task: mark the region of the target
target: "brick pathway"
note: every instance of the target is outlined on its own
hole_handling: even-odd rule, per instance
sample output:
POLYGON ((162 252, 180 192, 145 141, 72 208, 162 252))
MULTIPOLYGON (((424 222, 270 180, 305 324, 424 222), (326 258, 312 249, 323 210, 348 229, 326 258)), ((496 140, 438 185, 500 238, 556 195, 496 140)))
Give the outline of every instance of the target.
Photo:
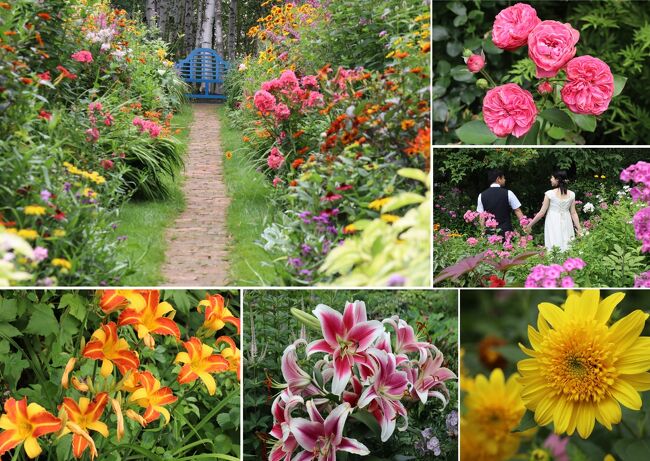
POLYGON ((190 131, 189 144, 186 157, 185 176, 183 191, 186 202, 186 208, 167 231, 167 247, 165 264, 162 269, 164 285, 205 287, 226 285, 228 270, 228 234, 226 228, 226 212, 229 202, 224 182, 222 163, 223 157, 220 146, 219 125, 214 104, 193 104, 194 118, 190 131))

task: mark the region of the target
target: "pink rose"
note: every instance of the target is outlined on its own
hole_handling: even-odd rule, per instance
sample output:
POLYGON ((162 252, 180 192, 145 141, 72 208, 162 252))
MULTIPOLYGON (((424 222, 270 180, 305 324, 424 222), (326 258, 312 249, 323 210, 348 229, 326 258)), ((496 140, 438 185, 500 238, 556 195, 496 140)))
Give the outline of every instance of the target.
POLYGON ((510 134, 518 138, 526 134, 534 124, 538 111, 536 107, 531 93, 523 89, 516 84, 510 83, 489 90, 483 100, 483 114, 485 122, 491 131, 499 137, 504 137, 510 134))
POLYGON ((586 55, 570 60, 566 68, 567 80, 561 91, 562 99, 569 109, 574 113, 599 115, 606 111, 614 93, 614 78, 608 65, 599 59, 586 55))
POLYGON ((482 52, 481 55, 473 54, 466 60, 467 67, 470 72, 474 73, 478 73, 484 68, 485 64, 485 59, 482 52))
POLYGON ((83 50, 81 50, 71 55, 72 59, 82 63, 89 63, 93 61, 93 59, 92 55, 89 51, 83 50))
POLYGON ((492 31, 492 42, 499 48, 512 51, 526 44, 530 33, 541 21, 537 16, 535 9, 528 4, 518 3, 503 10, 496 16, 492 31))
POLYGON ((254 104, 261 112, 266 113, 274 111, 276 103, 276 98, 266 90, 260 90, 255 93, 254 98, 254 104))
POLYGON ((538 92, 542 95, 549 94, 553 91, 553 87, 552 86, 549 82, 545 81, 541 83, 540 83, 537 88, 538 92))
POLYGON ((570 60, 575 56, 576 50, 575 46, 579 39, 580 35, 578 31, 572 28, 570 24, 565 24, 555 21, 547 20, 538 24, 528 36, 529 56, 537 66, 536 76, 539 78, 555 76, 560 69, 570 60))

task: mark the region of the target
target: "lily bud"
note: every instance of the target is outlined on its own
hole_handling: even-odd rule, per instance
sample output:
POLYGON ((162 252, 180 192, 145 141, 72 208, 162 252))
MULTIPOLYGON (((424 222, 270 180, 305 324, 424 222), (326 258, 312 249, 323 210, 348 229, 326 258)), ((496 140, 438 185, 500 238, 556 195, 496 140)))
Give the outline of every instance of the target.
POLYGON ((145 419, 139 414, 133 410, 129 408, 126 412, 126 416, 134 421, 138 422, 142 427, 146 427, 147 423, 145 419))
POLYGON ((117 440, 120 441, 124 434, 124 421, 120 403, 118 399, 110 398, 110 402, 117 419, 117 440))
POLYGON ((71 382, 74 388, 78 390, 80 392, 84 393, 89 391, 89 386, 74 376, 71 378, 71 382))
POLYGON ((64 389, 68 389, 69 385, 69 375, 72 370, 73 370, 76 363, 76 358, 72 357, 68 361, 64 370, 63 373, 61 380, 61 385, 64 389))

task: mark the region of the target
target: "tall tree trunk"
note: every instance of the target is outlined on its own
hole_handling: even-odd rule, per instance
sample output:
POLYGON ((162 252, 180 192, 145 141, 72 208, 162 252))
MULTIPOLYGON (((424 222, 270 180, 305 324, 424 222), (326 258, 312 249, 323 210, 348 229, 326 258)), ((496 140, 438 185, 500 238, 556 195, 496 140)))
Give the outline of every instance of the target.
POLYGON ((224 44, 223 35, 222 12, 222 0, 216 0, 215 16, 214 25, 214 48, 221 57, 224 57, 224 44))
POLYGON ((158 0, 158 11, 159 15, 158 22, 158 26, 160 31, 160 35, 163 40, 166 36, 165 33, 167 29, 167 22, 168 16, 169 4, 171 0, 158 0))
POLYGON ((230 0, 229 16, 228 27, 228 59, 233 60, 235 55, 236 47, 237 29, 236 31, 237 23, 237 0, 230 0))
POLYGON ((201 47, 208 48, 212 48, 213 28, 214 19, 215 15, 215 6, 216 0, 206 0, 202 24, 201 25, 201 36, 200 43, 201 47))
POLYGON ((205 0, 198 0, 197 7, 197 19, 196 24, 194 29, 195 37, 195 48, 200 47, 201 41, 201 27, 203 20, 205 9, 205 0))
POLYGON ((185 0, 184 29, 183 28, 184 36, 184 44, 185 54, 188 54, 192 48, 194 41, 192 32, 193 28, 194 10, 194 0, 185 0))
POLYGON ((155 23, 155 19, 158 15, 157 10, 156 0, 146 0, 145 10, 145 14, 146 20, 148 27, 153 27, 155 23))

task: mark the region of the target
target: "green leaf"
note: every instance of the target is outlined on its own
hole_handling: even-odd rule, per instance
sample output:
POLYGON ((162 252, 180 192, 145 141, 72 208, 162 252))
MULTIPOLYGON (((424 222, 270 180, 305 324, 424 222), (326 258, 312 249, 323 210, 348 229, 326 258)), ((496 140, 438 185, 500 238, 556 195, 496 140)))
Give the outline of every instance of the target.
POLYGON ((56 334, 59 330, 59 325, 51 306, 47 305, 36 304, 32 306, 32 313, 28 324, 24 331, 30 333, 42 336, 47 336, 50 334, 56 334))
POLYGON ((363 410, 359 410, 352 414, 351 418, 358 421, 362 423, 369 428, 376 437, 379 437, 381 433, 381 428, 378 423, 374 416, 367 411, 363 410))
POLYGON ((17 299, 0 299, 0 322, 10 322, 16 319, 17 313, 17 299))
POLYGON ((564 139, 566 135, 566 131, 565 130, 561 128, 556 126, 552 126, 547 132, 548 136, 556 140, 560 140, 564 139))
POLYGON ((590 132, 594 132, 595 130, 597 121, 595 116, 591 115, 575 114, 571 114, 572 117, 577 126, 583 130, 590 132))
POLYGON ((423 183, 427 183, 428 176, 423 170, 416 168, 402 168, 397 171, 398 175, 402 177, 419 181, 423 183))
POLYGON ((219 414, 218 414, 216 419, 218 424, 222 429, 226 430, 232 427, 232 424, 230 419, 230 415, 227 413, 221 413, 219 414))
POLYGON ((86 305, 88 301, 86 299, 75 293, 65 293, 61 298, 59 304, 59 308, 62 309, 69 307, 69 311, 70 315, 81 321, 83 321, 86 315, 87 309, 86 305))
POLYGON ((450 72, 451 77, 456 81, 461 82, 468 82, 473 81, 475 77, 474 74, 469 71, 465 65, 459 65, 452 68, 450 72))
POLYGON ((441 41, 446 40, 449 36, 449 34, 446 28, 442 26, 435 25, 432 29, 432 40, 435 41, 441 41))
POLYGON ((551 108, 543 111, 538 115, 554 125, 570 131, 575 129, 574 123, 570 116, 564 111, 556 108, 551 108))
POLYGON ((461 141, 466 144, 491 144, 499 138, 496 135, 490 131, 484 121, 480 120, 476 120, 466 123, 455 131, 456 134, 461 141))
POLYGON ((528 410, 525 413, 516 429, 513 430, 513 432, 523 432, 527 430, 537 426, 537 425, 534 419, 534 413, 528 410))
POLYGON ((8 323, 0 323, 0 336, 4 337, 8 337, 10 338, 21 335, 21 331, 12 325, 8 323))
POLYGON ((614 90, 613 97, 615 97, 621 94, 625 86, 628 78, 620 75, 614 75, 614 90))
POLYGON ((3 375, 7 381, 10 389, 15 389, 19 380, 23 370, 29 368, 29 361, 22 358, 22 354, 20 352, 16 352, 16 353, 9 355, 7 359, 4 363, 3 375))
POLYGON ((465 6, 461 2, 455 1, 457 2, 451 2, 447 4, 447 8, 451 11, 458 16, 466 16, 467 14, 467 10, 465 6))

